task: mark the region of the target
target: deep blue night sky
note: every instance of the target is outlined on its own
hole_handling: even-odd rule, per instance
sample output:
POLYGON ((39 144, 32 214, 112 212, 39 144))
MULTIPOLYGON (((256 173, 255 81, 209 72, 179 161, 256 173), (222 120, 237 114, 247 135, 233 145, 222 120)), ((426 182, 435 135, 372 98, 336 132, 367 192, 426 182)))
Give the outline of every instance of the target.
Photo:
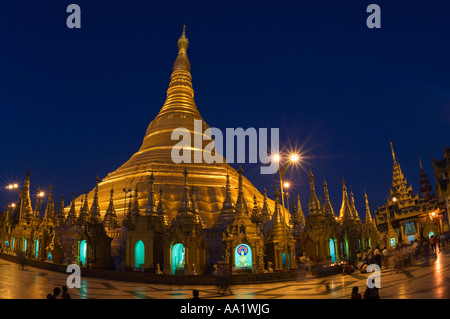
MULTIPOLYGON (((283 146, 301 148, 306 159, 305 170, 310 167, 314 173, 318 196, 323 197, 322 182, 326 178, 334 210, 338 213, 342 198, 342 176, 354 193, 358 212, 364 220, 364 189, 368 194, 372 211, 383 204, 389 194, 392 176, 392 160, 389 141, 393 142, 397 157, 408 181, 419 192, 419 155, 434 188, 434 179, 431 158, 443 158, 442 146, 450 146, 450 3, 446 1, 316 1, 315 5, 280 1, 246 3, 223 1, 162 2, 142 1, 33 1, 1 0, 0 5, 0 98, 1 115, 0 136, 0 183, 23 182, 27 168, 31 169, 32 202, 38 187, 47 188, 52 182, 57 200, 64 194, 68 205, 73 191, 79 194, 94 187, 97 173, 102 178, 122 164, 139 149, 147 127, 163 105, 173 64, 178 51, 176 43, 186 22, 196 105, 208 125, 219 128, 254 127, 280 128, 280 139, 283 146), (81 29, 68 29, 66 8, 71 2, 81 6, 81 29), (366 8, 371 2, 381 6, 381 29, 368 29, 366 8)), ((259 164, 248 164, 244 166, 245 175, 261 190, 265 186, 272 195, 278 176, 259 175, 259 164)), ((294 185, 293 194, 300 193, 305 214, 309 196, 309 184, 306 171, 300 169, 287 172, 294 185)), ((4 209, 15 197, 4 190, 0 192, 0 208, 4 209)))

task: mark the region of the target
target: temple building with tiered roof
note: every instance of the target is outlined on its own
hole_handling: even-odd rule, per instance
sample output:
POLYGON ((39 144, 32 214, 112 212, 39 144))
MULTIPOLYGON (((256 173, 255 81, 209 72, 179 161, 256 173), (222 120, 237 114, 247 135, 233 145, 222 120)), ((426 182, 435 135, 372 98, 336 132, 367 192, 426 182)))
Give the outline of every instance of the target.
POLYGON ((398 244, 410 244, 412 241, 439 235, 446 230, 442 228, 442 213, 439 209, 437 199, 431 192, 432 188, 424 171, 419 158, 420 170, 420 184, 421 196, 413 192, 411 184, 408 186, 407 181, 403 173, 395 154, 392 142, 390 143, 393 162, 393 167, 392 184, 387 202, 375 212, 376 218, 376 224, 382 238, 381 242, 386 244, 389 248, 394 247, 398 244))

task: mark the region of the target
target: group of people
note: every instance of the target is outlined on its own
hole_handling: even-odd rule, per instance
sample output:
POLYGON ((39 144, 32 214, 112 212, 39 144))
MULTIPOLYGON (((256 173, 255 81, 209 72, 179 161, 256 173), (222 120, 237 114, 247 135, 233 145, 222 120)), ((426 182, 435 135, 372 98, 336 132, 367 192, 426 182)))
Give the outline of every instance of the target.
POLYGON ((363 251, 363 253, 358 253, 357 257, 358 257, 357 269, 361 271, 362 272, 366 272, 367 268, 370 264, 376 264, 381 268, 384 257, 385 251, 380 249, 378 245, 374 250, 370 247, 366 250, 368 251, 363 251))
POLYGON ((47 295, 47 299, 71 299, 71 297, 66 286, 63 286, 62 289, 58 287, 56 287, 53 289, 53 293, 54 294, 50 293, 47 295))
POLYGON ((359 292, 359 288, 356 286, 352 288, 351 298, 349 299, 380 299, 378 288, 376 287, 371 288, 367 287, 364 293, 364 295, 361 295, 359 292))

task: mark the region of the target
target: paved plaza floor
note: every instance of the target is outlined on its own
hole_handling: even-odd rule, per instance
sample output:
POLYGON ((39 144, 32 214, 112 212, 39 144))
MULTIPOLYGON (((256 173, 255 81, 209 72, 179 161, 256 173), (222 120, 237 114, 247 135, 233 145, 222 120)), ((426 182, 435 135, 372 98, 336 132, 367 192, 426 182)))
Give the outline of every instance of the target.
MULTIPOLYGON (((83 277, 81 272, 81 288, 68 289, 73 299, 183 299, 192 298, 192 291, 197 288, 202 299, 349 299, 352 287, 358 286, 361 294, 365 291, 368 274, 355 273, 344 276, 340 274, 327 277, 315 278, 307 276, 304 280, 273 283, 240 285, 231 287, 231 294, 221 295, 215 286, 184 286, 125 282, 83 277)), ((420 261, 416 261, 412 266, 405 271, 396 273, 393 269, 382 269, 380 295, 381 299, 450 299, 450 251, 438 253, 436 257, 431 258, 429 266, 422 266, 420 261)), ((54 288, 64 286, 69 275, 26 266, 23 271, 17 263, 0 260, 0 298, 11 299, 44 299, 54 288)))

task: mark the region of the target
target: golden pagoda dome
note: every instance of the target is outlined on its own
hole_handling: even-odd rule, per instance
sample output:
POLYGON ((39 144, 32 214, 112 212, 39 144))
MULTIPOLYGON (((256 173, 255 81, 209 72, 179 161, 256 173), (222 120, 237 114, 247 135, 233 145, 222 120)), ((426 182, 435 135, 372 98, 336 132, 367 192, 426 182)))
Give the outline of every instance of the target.
MULTIPOLYGON (((213 142, 207 137, 203 138, 205 129, 210 128, 203 119, 195 105, 190 65, 187 55, 187 50, 189 42, 186 36, 184 27, 183 32, 178 41, 178 54, 174 63, 166 98, 165 102, 157 115, 148 126, 140 149, 126 162, 116 170, 108 174, 98 185, 98 197, 102 218, 110 204, 110 188, 130 190, 138 189, 138 198, 139 208, 142 213, 147 205, 149 193, 150 177, 153 173, 153 184, 162 190, 165 209, 170 221, 176 216, 180 203, 184 185, 184 177, 183 173, 186 167, 189 173, 188 186, 196 188, 196 194, 198 210, 207 227, 212 227, 218 220, 226 195, 227 174, 230 180, 232 199, 235 203, 238 193, 238 173, 223 159, 222 163, 214 163, 210 164, 205 162, 195 163, 193 154, 191 163, 175 164, 171 156, 172 149, 180 141, 171 139, 172 132, 178 128, 184 128, 188 130, 193 142, 195 133, 194 126, 194 120, 202 120, 202 126, 201 131, 203 148, 213 142)), ((114 192, 114 206, 120 223, 127 212, 130 199, 130 193, 114 192)), ((253 203, 253 195, 262 203, 265 197, 243 176, 243 192, 247 203, 253 203)), ((90 201, 94 198, 95 188, 88 195, 90 201)), ((82 200, 81 196, 76 199, 78 208, 82 200)), ((269 205, 273 207, 273 201, 269 199, 269 205)))

